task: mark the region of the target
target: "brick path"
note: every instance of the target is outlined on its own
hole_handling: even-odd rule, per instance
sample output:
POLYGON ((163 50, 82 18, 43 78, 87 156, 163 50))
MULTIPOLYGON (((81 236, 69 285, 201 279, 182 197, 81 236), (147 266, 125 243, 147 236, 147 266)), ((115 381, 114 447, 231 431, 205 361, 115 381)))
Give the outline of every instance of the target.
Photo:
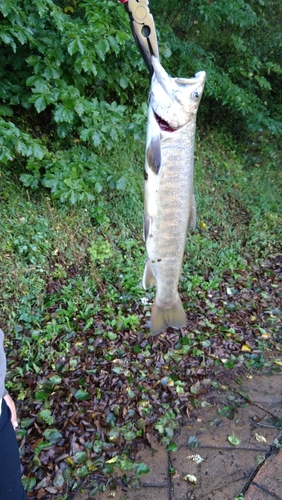
MULTIPOLYGON (((150 473, 141 476, 138 490, 123 487, 117 476, 117 490, 96 494, 94 500, 105 500, 111 498, 118 500, 233 500, 243 491, 245 500, 282 500, 282 451, 279 447, 282 442, 282 430, 276 425, 282 422, 282 375, 277 373, 270 375, 257 375, 250 378, 244 377, 239 385, 233 382, 231 386, 221 385, 205 394, 199 396, 197 409, 191 407, 190 414, 173 441, 178 445, 177 451, 168 453, 164 447, 157 443, 153 444, 153 449, 145 448, 137 454, 136 461, 144 461, 150 469, 150 473), (233 446, 228 440, 228 436, 237 436, 241 440, 239 446, 233 446), (197 449, 189 446, 188 442, 191 436, 198 445, 197 449), (195 455, 199 455, 202 463, 197 463, 195 455), (189 481, 189 475, 195 478, 195 483, 189 481)), ((69 496, 71 500, 89 500, 90 489, 86 487, 84 491, 78 492, 73 496, 69 496)))

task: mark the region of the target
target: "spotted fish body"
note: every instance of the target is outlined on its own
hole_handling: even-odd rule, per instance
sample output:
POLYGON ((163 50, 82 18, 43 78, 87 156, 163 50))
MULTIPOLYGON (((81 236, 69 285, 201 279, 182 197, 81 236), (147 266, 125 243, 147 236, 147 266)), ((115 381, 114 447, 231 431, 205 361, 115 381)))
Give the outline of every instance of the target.
POLYGON ((179 328, 186 325, 186 316, 178 292, 178 284, 181 273, 187 229, 195 227, 196 213, 193 185, 194 155, 194 145, 196 125, 196 114, 204 87, 205 79, 205 72, 199 72, 192 79, 173 78, 168 75, 156 57, 152 58, 154 70, 150 89, 146 149, 145 178, 144 239, 146 243, 147 260, 143 278, 143 285, 145 289, 154 284, 157 285, 156 297, 152 308, 151 321, 151 331, 154 336, 169 327, 179 328))

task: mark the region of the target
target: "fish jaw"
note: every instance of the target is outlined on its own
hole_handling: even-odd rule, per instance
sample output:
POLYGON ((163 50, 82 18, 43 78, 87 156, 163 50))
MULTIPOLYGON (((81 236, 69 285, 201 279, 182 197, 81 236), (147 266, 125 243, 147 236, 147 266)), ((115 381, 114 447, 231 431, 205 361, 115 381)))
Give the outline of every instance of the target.
POLYGON ((166 129, 172 131, 176 130, 195 118, 204 88, 206 73, 203 71, 196 73, 195 77, 187 79, 183 78, 171 78, 161 65, 159 59, 153 56, 152 61, 154 72, 152 79, 151 88, 149 99, 149 104, 152 108, 157 118, 160 117, 160 128, 161 126, 161 120, 167 124, 166 129))

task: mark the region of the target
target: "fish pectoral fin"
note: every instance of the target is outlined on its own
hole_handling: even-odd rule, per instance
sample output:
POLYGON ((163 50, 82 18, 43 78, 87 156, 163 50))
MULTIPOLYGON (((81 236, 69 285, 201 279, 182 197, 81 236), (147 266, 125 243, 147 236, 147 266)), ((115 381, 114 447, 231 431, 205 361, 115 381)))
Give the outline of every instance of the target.
POLYGON ((187 325, 187 320, 185 312, 179 296, 178 297, 177 302, 170 308, 164 308, 159 306, 155 303, 153 304, 151 316, 151 324, 150 326, 152 335, 156 335, 162 332, 168 327, 176 328, 178 329, 187 325))
POLYGON ((161 140, 160 135, 157 135, 152 137, 151 141, 147 149, 146 154, 147 161, 150 168, 156 175, 159 174, 161 167, 162 163, 161 146, 161 140))
POLYGON ((193 193, 193 197, 192 204, 189 216, 188 225, 188 230, 191 229, 195 229, 196 225, 196 206, 195 197, 193 193))
POLYGON ((144 270, 143 279, 143 288, 146 289, 153 285, 156 285, 156 279, 154 275, 152 265, 150 261, 148 259, 144 270))

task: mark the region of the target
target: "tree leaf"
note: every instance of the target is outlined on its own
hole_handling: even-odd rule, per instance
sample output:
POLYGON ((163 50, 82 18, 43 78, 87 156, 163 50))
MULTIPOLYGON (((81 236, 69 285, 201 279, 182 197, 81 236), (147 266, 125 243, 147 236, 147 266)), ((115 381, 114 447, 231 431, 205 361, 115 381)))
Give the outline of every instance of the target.
POLYGON ((47 441, 52 442, 50 443, 55 444, 57 443, 61 440, 62 436, 62 435, 58 430, 54 428, 49 428, 51 429, 46 429, 43 433, 43 435, 47 441))
POLYGON ((191 474, 187 474, 183 479, 192 483, 197 483, 197 478, 193 475, 191 474))
POLYGON ((238 446, 240 444, 241 440, 233 435, 232 436, 228 436, 228 441, 234 446, 238 446))
POLYGON ((146 474, 150 472, 150 470, 148 466, 143 462, 142 462, 140 463, 139 463, 136 470, 136 474, 139 476, 143 474, 146 474))
POLYGON ((79 401, 82 401, 87 400, 91 397, 90 396, 88 392, 81 389, 77 390, 75 394, 74 393, 74 397, 79 401))
POLYGON ((190 436, 188 440, 188 447, 193 449, 196 448, 200 447, 200 443, 198 439, 194 436, 190 436))
POLYGON ((167 446, 167 451, 174 452, 176 452, 178 449, 178 445, 176 443, 172 443, 167 446))

